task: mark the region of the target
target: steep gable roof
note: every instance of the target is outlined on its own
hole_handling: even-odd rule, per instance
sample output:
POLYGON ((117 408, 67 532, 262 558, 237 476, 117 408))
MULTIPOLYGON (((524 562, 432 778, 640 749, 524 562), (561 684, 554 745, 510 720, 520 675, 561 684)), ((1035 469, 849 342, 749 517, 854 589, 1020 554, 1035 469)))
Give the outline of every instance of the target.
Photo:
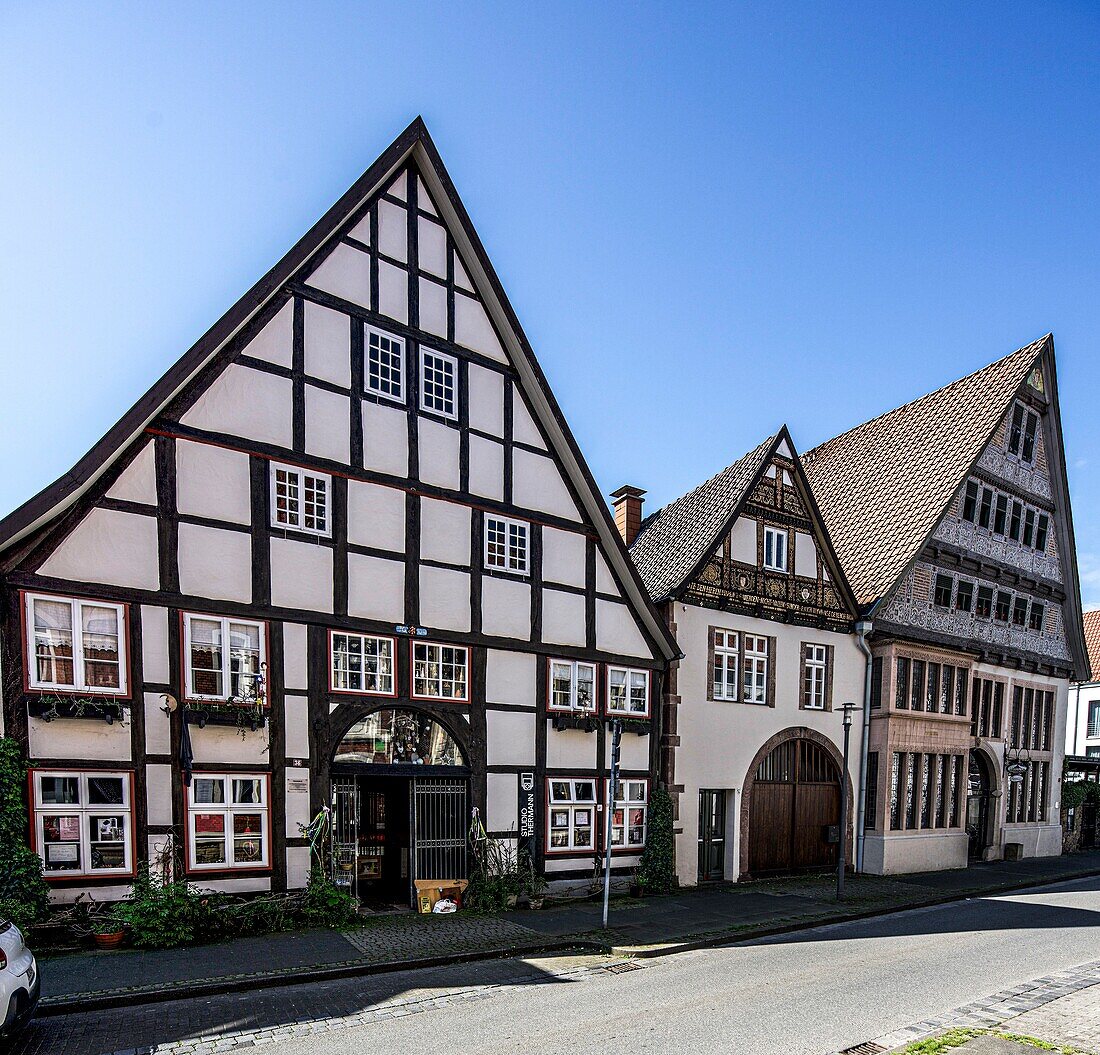
POLYGON ((1049 334, 996 362, 923 397, 851 429, 804 454, 802 462, 836 547, 836 552, 861 605, 877 603, 903 575, 939 522, 945 509, 986 445, 1037 361, 1053 341, 1049 334))
POLYGON ((416 118, 319 221, 142 396, 72 469, 0 521, 0 553, 10 549, 36 529, 50 523, 72 506, 111 466, 120 455, 191 381, 300 274, 328 251, 359 208, 388 184, 400 167, 412 159, 449 230, 490 317, 501 336, 520 385, 581 501, 610 565, 652 641, 667 659, 679 655, 678 647, 653 605, 616 529, 607 508, 483 246, 421 117, 416 118))
POLYGON ((1083 623, 1085 643, 1092 673, 1088 677, 1096 678, 1100 668, 1100 609, 1083 612, 1083 623))

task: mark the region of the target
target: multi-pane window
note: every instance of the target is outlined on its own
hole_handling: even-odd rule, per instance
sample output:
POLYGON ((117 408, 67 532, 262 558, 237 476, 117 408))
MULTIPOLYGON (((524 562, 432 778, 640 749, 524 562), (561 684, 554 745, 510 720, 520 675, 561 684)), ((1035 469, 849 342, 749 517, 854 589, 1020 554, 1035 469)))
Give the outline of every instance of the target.
POLYGON ((974 591, 974 583, 968 580, 960 579, 958 581, 955 597, 955 610, 970 613, 973 607, 974 591))
POLYGON ((1008 622, 1010 617, 1011 605, 1012 597, 1007 591, 996 591, 994 617, 997 621, 1008 622))
POLYGON ((1040 514, 1037 519, 1037 523, 1035 537, 1035 549, 1041 552, 1046 552, 1049 530, 1049 517, 1045 514, 1040 514))
POLYGON ((1054 696, 1052 692, 1015 685, 1013 693, 1013 706, 1008 739, 1011 747, 1031 751, 1047 752, 1051 750, 1054 709, 1054 696))
POLYGON ((786 530, 765 526, 764 531, 764 568, 782 572, 787 572, 787 534, 786 530))
POLYGON ((1045 551, 1049 531, 1049 516, 1009 495, 998 492, 971 479, 967 482, 963 497, 961 513, 962 519, 1030 548, 1045 551))
POLYGON ((889 823, 892 830, 924 830, 958 827, 960 810, 959 802, 962 792, 962 764, 963 756, 914 752, 893 752, 892 756, 890 778, 890 808, 889 823))
POLYGON ((386 695, 395 695, 394 660, 394 640, 388 637, 332 632, 331 637, 331 654, 332 686, 333 690, 386 695))
POLYGON ((468 701, 468 671, 469 651, 466 647, 422 642, 413 642, 413 698, 434 698, 458 701, 468 701))
POLYGON ((594 664, 582 662, 562 660, 551 660, 550 665, 551 687, 549 709, 559 711, 595 712, 596 707, 596 669, 594 664))
POLYGON ((934 593, 934 605, 945 608, 950 607, 952 594, 953 581, 951 576, 938 573, 935 578, 934 593))
POLYGON ((1030 607, 1028 625, 1030 630, 1041 632, 1044 628, 1045 609, 1043 604, 1038 602, 1032 601, 1030 607))
POLYGON ((883 657, 877 656, 872 659, 872 666, 870 700, 870 708, 875 709, 881 709, 883 689, 883 672, 884 666, 883 657))
POLYGON ((739 636, 737 632, 719 629, 712 630, 713 638, 712 689, 713 699, 735 701, 739 700, 739 681, 738 677, 739 657, 739 636))
POLYGON ((1028 608, 1028 601, 1026 597, 1017 595, 1013 600, 1012 615, 1012 621, 1014 625, 1021 628, 1025 626, 1027 622, 1028 608))
POLYGON ((933 713, 965 715, 967 701, 968 669, 950 664, 899 656, 896 661, 896 677, 895 708, 904 710, 909 709, 933 713))
POLYGON ((607 713, 639 717, 646 717, 649 712, 649 674, 647 670, 610 666, 607 670, 608 678, 607 713))
POLYGON ((185 693, 187 698, 216 701, 241 700, 254 701, 263 688, 261 665, 264 661, 265 643, 265 627, 263 623, 231 619, 226 617, 188 615, 184 616, 185 653, 187 660, 185 671, 185 693))
POLYGON ((271 463, 271 518, 272 526, 322 535, 329 535, 329 501, 330 479, 327 475, 318 474, 293 466, 271 463))
POLYGON ((70 771, 66 772, 34 770, 32 775, 33 817, 35 843, 47 877, 62 877, 130 874, 133 870, 132 845, 131 774, 123 772, 70 771))
POLYGON ((976 522, 979 491, 979 484, 973 479, 967 481, 963 503, 962 518, 969 522, 976 522))
POLYGON ((802 696, 802 706, 807 709, 824 710, 827 704, 828 655, 828 646, 813 644, 803 644, 802 696))
POLYGON ((127 682, 124 609, 121 605, 34 594, 27 594, 26 599, 26 616, 29 684, 31 688, 124 694, 127 690, 127 682))
POLYGON ((1007 449, 1011 453, 1018 456, 1021 461, 1030 464, 1035 461, 1036 441, 1039 419, 1037 413, 1018 403, 1014 407, 1008 435, 1007 449))
POLYGON ((1005 686, 1003 682, 981 677, 975 677, 972 682, 971 711, 971 734, 975 736, 997 738, 1001 737, 1005 686))
POLYGON ((1009 537, 1014 541, 1020 542, 1021 537, 1023 510, 1023 504, 1014 499, 1011 504, 1008 533, 1009 537))
POLYGON ((877 751, 868 752, 864 807, 864 830, 873 830, 877 825, 876 818, 878 795, 879 755, 877 751))
MULTIPOLYGON (((1018 685, 1013 688, 1012 712, 1007 738, 1010 746, 1018 752, 1025 752, 1022 761, 1026 767, 1023 772, 1010 773, 1006 817, 1007 823, 1038 822, 1045 818, 1049 793, 1050 769, 1052 760, 1055 695, 1052 691, 1018 685)), ((1089 735, 1092 735, 1092 717, 1091 712, 1089 735)))
POLYGON ((1087 725, 1087 730, 1086 734, 1088 738, 1100 738, 1100 701, 1091 701, 1089 705, 1087 725))
POLYGON ((485 549, 484 560, 486 568, 518 574, 527 574, 529 566, 529 523, 488 515, 485 518, 485 549))
POLYGON ((448 418, 457 418, 457 385, 458 363, 454 357, 425 348, 421 348, 420 364, 421 368, 421 409, 428 412, 436 413, 448 418))
POLYGON ((1045 819, 1047 797, 1049 789, 1050 762, 1046 760, 1033 760, 1026 763, 1024 771, 1009 777, 1008 792, 1008 801, 1006 809, 1006 823, 1040 822, 1045 819))
POLYGON ((211 870, 261 868, 269 864, 269 828, 267 778, 261 774, 225 774, 195 773, 187 792, 188 824, 188 867, 192 870, 211 870))
MULTIPOLYGON (((616 791, 615 802, 611 820, 610 839, 612 848, 643 848, 645 844, 647 818, 648 782, 644 780, 625 779, 620 781, 616 791)), ((605 786, 605 792, 609 790, 609 780, 605 786)))
POLYGON ((991 618, 993 610, 993 591, 992 587, 984 586, 979 586, 977 592, 977 602, 975 611, 975 615, 979 618, 987 619, 991 618))
POLYGON ((593 850, 596 845, 596 785, 593 779, 565 779, 555 778, 548 780, 549 816, 549 851, 593 850))
POLYGON ((366 355, 365 386, 368 391, 396 401, 404 402, 404 340, 368 325, 366 329, 366 355))
POLYGON ((744 634, 743 675, 743 702, 759 704, 767 704, 767 690, 769 651, 769 642, 767 637, 749 634, 744 634))
POLYGON ((1006 533, 1006 529, 1008 506, 1008 497, 1004 494, 998 494, 996 501, 993 523, 993 533, 1003 535, 1006 533))

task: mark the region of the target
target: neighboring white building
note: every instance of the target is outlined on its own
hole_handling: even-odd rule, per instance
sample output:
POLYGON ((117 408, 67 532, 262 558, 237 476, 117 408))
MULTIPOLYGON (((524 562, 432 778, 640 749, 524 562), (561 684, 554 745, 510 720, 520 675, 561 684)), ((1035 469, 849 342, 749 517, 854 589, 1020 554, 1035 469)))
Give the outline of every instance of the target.
MULTIPOLYGON (((662 774, 676 804, 677 871, 682 885, 796 870, 835 867, 841 806, 842 704, 854 703, 848 783, 847 847, 850 860, 866 663, 851 632, 856 605, 834 554, 786 427, 721 473, 645 520, 630 552, 685 656, 671 671, 664 703, 662 774)), ((621 527, 639 522, 628 506, 641 500, 637 488, 617 491, 616 523, 621 527)))
MULTIPOLYGON (((1100 679, 1072 684, 1069 691, 1069 706, 1066 729, 1066 755, 1100 759, 1100 679)), ((1086 611, 1083 616, 1085 639, 1088 650, 1093 679, 1100 676, 1100 610, 1086 611)))

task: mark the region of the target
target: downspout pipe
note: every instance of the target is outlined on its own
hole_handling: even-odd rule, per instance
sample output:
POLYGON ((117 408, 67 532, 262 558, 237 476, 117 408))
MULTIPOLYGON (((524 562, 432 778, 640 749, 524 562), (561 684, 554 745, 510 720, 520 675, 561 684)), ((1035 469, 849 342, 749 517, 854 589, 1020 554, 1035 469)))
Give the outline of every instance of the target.
POLYGON ((872 654, 866 639, 874 627, 870 620, 860 620, 855 623, 854 628, 857 646, 865 657, 863 716, 856 810, 855 872, 860 873, 864 871, 865 828, 865 813, 871 716, 872 654))

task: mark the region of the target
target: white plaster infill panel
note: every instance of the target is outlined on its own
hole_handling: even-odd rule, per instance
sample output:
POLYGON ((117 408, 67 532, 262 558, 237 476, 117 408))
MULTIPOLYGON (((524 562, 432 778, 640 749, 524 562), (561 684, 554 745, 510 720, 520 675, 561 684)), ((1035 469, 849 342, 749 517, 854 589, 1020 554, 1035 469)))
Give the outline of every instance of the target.
POLYGON ((379 261, 379 312, 402 323, 408 323, 408 271, 383 261, 379 261))
POLYGON ((189 728, 193 749, 195 768, 199 769, 206 764, 219 763, 242 764, 254 766, 261 772, 269 769, 270 761, 268 752, 269 736, 266 726, 254 732, 245 730, 243 737, 236 727, 208 725, 204 728, 192 723, 189 728))
POLYGON ((403 478, 407 476, 409 465, 408 438, 408 418, 404 408, 363 401, 362 408, 364 439, 364 464, 366 468, 403 478))
POLYGON ((471 558, 471 511, 469 506, 422 497, 421 502, 421 555, 423 559, 469 567, 471 558))
POLYGON ((157 522, 155 517, 93 507, 37 570, 41 575, 81 582, 94 582, 147 590, 159 590, 159 556, 157 522))
POLYGON ((287 884, 289 889, 302 889, 307 885, 310 868, 310 851, 308 847, 288 846, 286 850, 287 868, 287 884))
POLYGON ((498 362, 507 363, 508 359, 498 339, 486 312, 480 301, 462 294, 455 294, 455 342, 498 362))
POLYGON ((420 592, 420 622, 432 628, 468 632, 471 624, 471 578, 469 573, 424 566, 419 568, 420 592))
POLYGON ((289 369, 293 367, 293 301, 288 300, 277 313, 249 343, 244 350, 244 354, 289 369))
POLYGON ((344 388, 351 388, 351 353, 350 349, 351 319, 347 315, 307 301, 304 306, 304 366, 306 375, 321 379, 344 388))
MULTIPOLYGON (((290 758, 308 758, 310 754, 309 743, 308 698, 304 696, 285 694, 284 701, 285 757, 290 758)), ((302 770, 297 773, 308 780, 308 770, 302 770)), ((308 794, 306 801, 308 809, 308 794)))
POLYGON ((172 766, 167 764, 148 764, 146 768, 148 825, 169 825, 173 824, 172 793, 172 766))
POLYGON ((586 567, 587 537, 580 533, 546 527, 543 531, 543 581, 563 584, 583 588, 586 584, 586 567))
POLYGON ((370 255, 344 243, 339 243, 307 280, 309 285, 347 301, 370 308, 370 255))
POLYGON ((168 614, 165 608, 142 605, 140 609, 142 632, 142 668, 144 680, 148 683, 166 684, 169 680, 168 629, 168 614))
POLYGON ((405 621, 404 601, 405 567, 404 562, 352 553, 348 555, 349 567, 349 584, 348 611, 351 616, 397 623, 405 621))
POLYGON ((211 384, 181 419, 183 424, 209 432, 226 433, 288 449, 292 447, 292 421, 293 409, 292 384, 290 380, 239 364, 230 364, 211 384))
POLYGON ((274 606, 292 609, 329 613, 333 612, 333 549, 317 544, 273 537, 271 541, 271 601, 274 606))
POLYGON ((486 702, 527 706, 534 709, 536 705, 536 680, 537 658, 531 654, 492 649, 486 651, 486 702))
POLYGON ((489 765, 535 765, 535 726, 536 718, 534 712, 498 711, 486 710, 487 761, 489 765))
POLYGON ((486 576, 482 582, 482 631, 487 635, 529 641, 531 633, 531 607, 530 584, 525 580, 486 576))
POLYGON ((488 773, 487 778, 487 829, 491 831, 512 831, 518 828, 518 776, 513 773, 488 773))
POLYGON ((513 495, 515 504, 524 508, 542 511, 573 521, 579 521, 580 517, 557 464, 552 458, 543 456, 518 448, 513 448, 513 495))
POLYGON ((757 564, 757 520, 743 516, 737 518, 731 531, 731 556, 733 560, 752 565, 757 564))
POLYGON ((115 482, 107 492, 109 498, 155 506, 157 502, 155 458, 153 441, 147 441, 127 468, 123 470, 115 482))
POLYGON ((811 535, 796 531, 795 538, 795 574, 809 578, 817 578, 817 550, 815 540, 811 535))
POLYGON ((285 622, 283 628, 284 684, 288 690, 306 689, 308 685, 308 631, 304 624, 285 622))
POLYGON ((169 754, 171 750, 171 730, 169 714, 165 711, 166 703, 163 693, 145 692, 143 700, 145 715, 145 749, 148 754, 169 754))
POLYGON ((353 544, 402 553, 405 548, 406 518, 406 496, 404 492, 393 487, 349 480, 348 485, 348 541, 353 544))
POLYGON ((32 763, 35 758, 72 759, 76 765, 85 760, 127 762, 131 759, 130 711, 127 703, 124 707, 125 720, 108 725, 100 718, 55 720, 49 722, 36 717, 28 717, 28 753, 32 763))
POLYGON ((590 770, 597 765, 597 733, 578 729, 556 730, 551 720, 546 723, 547 767, 551 769, 573 769, 590 770))
POLYGON ((518 386, 513 386, 513 440, 541 449, 546 449, 546 445, 536 424, 527 407, 524 396, 518 386))
POLYGON ((586 642, 585 597, 577 594, 567 593, 549 588, 543 588, 543 640, 550 643, 584 646, 586 642))
POLYGON ((310 823, 310 810, 309 773, 308 768, 288 767, 285 773, 285 832, 288 838, 300 838, 302 834, 301 829, 310 823))
POLYGON ((379 252, 403 263, 408 263, 407 223, 407 210, 386 200, 380 200, 377 207, 379 226, 379 252))
POLYGON ((218 529, 181 522, 179 526, 178 559, 179 563, 180 590, 183 594, 249 603, 252 598, 252 562, 251 535, 247 532, 218 529))
POLYGON ((306 449, 308 453, 346 465, 350 459, 350 404, 349 397, 305 384, 305 409, 306 449))
POLYGON ((596 588, 598 592, 615 596, 621 596, 620 591, 616 581, 610 570, 602 553, 597 549, 596 558, 596 588))
POLYGON ((418 283, 419 293, 419 325, 422 330, 443 338, 447 337, 448 324, 447 297, 446 287, 421 276, 418 283))
POLYGON ((504 457, 504 445, 472 434, 469 438, 470 450, 470 466, 469 487, 471 494, 503 501, 504 457))
POLYGON ((468 370, 469 404, 469 417, 470 427, 499 437, 504 437, 504 378, 502 374, 471 363, 468 370))
POLYGON ((177 508, 181 514, 198 516, 245 525, 251 524, 250 474, 248 455, 243 452, 230 450, 216 445, 177 439, 176 444, 177 508))
POLYGON ((642 658, 648 658, 653 654, 637 625, 631 608, 624 604, 596 599, 597 648, 603 651, 642 658))
POLYGON ((447 238, 445 227, 421 217, 418 220, 418 261, 420 269, 441 278, 446 278, 447 238))
POLYGON ((419 438, 419 475, 422 482, 455 491, 460 489, 460 430, 421 415, 418 418, 419 438))

